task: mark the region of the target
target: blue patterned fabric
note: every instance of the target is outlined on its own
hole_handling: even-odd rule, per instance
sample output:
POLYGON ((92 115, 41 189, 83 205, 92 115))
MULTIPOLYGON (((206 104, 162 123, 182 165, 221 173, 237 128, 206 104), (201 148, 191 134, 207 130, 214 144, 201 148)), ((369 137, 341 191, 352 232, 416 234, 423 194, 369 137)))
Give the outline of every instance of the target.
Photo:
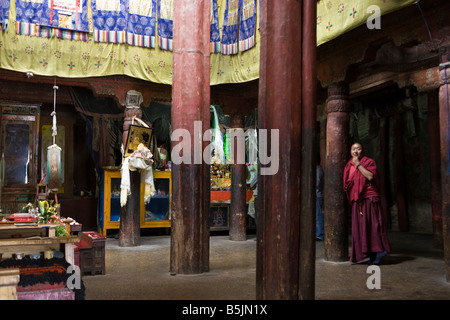
POLYGON ((29 23, 34 23, 39 24, 43 6, 43 3, 24 1, 22 1, 18 0, 20 1, 16 1, 16 21, 20 22, 29 23))
POLYGON ((5 30, 8 24, 9 17, 10 1, 11 0, 0 0, 0 24, 2 24, 3 31, 4 30, 5 30))
POLYGON ((242 0, 227 0, 226 5, 224 19, 222 34, 221 51, 224 54, 236 54, 238 51, 238 43, 239 21, 239 11, 241 6, 242 0))
POLYGON ((239 51, 244 51, 252 48, 255 44, 256 21, 257 5, 257 0, 241 0, 240 13, 240 18, 239 41, 239 51))
POLYGON ((76 31, 89 32, 88 9, 87 0, 79 0, 75 1, 71 0, 63 0, 53 1, 53 11, 52 8, 52 0, 44 0, 42 13, 40 19, 40 25, 43 26, 76 31))
POLYGON ((158 27, 159 45, 161 49, 166 50, 173 50, 173 0, 158 0, 158 27))
POLYGON ((156 21, 156 0, 128 0, 127 32, 134 34, 155 37, 156 21))
MULTIPOLYGON (((136 46, 154 48, 158 38, 160 48, 164 50, 173 50, 173 0, 25 0, 16 0, 16 17, 18 34, 46 36, 57 35, 62 32, 79 31, 78 35, 85 36, 87 32, 92 32, 89 28, 88 6, 90 1, 92 10, 92 25, 94 29, 94 41, 99 42, 126 43, 136 46), (79 10, 75 9, 78 4, 79 10)), ((255 29, 259 28, 260 18, 257 22, 257 6, 260 0, 211 0, 210 28, 210 53, 235 54, 253 47, 255 43, 255 29), (219 25, 218 9, 219 5, 225 6, 222 30, 219 25)), ((4 29, 6 28, 11 0, 0 0, 0 23, 4 29)))
POLYGON ((218 11, 217 0, 211 0, 211 14, 210 35, 210 41, 211 53, 216 53, 220 52, 220 33, 218 19, 218 11))
POLYGON ((94 29, 108 31, 122 31, 126 30, 126 21, 127 9, 126 4, 124 0, 113 0, 117 3, 117 7, 109 5, 108 8, 111 8, 111 10, 105 10, 106 7, 100 6, 100 1, 97 7, 97 0, 92 0, 92 11, 93 17, 94 29), (113 8, 116 9, 118 10, 113 10, 113 8))
POLYGON ((125 42, 125 34, 127 26, 127 8, 125 0, 107 0, 109 1, 91 0, 94 31, 94 40, 97 42, 105 42, 120 43, 125 42))

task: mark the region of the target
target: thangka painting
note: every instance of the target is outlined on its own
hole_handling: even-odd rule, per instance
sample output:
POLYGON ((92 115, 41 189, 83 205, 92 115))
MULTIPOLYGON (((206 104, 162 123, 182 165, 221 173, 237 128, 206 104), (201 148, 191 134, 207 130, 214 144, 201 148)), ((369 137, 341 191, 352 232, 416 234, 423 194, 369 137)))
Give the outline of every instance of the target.
POLYGON ((142 143, 146 148, 150 149, 150 146, 152 138, 152 129, 141 126, 134 125, 130 125, 126 142, 124 156, 127 157, 131 155, 134 151, 138 150, 138 146, 142 143))

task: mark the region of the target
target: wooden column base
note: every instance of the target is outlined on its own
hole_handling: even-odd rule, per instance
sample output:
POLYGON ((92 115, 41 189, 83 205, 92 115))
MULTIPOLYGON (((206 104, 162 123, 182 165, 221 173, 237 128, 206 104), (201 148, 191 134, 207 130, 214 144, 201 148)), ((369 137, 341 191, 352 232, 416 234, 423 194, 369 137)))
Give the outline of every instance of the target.
POLYGON ((130 171, 130 183, 131 193, 128 197, 127 202, 125 206, 121 208, 120 226, 119 237, 119 246, 124 247, 131 247, 140 245, 140 172, 136 171, 130 171))

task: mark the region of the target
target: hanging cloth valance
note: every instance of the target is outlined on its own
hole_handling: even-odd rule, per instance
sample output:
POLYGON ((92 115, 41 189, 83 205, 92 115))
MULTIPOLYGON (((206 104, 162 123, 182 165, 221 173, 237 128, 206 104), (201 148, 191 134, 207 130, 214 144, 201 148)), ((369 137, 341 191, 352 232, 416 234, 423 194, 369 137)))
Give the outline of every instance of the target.
POLYGON ((239 8, 240 0, 226 0, 226 4, 224 20, 222 33, 221 52, 224 54, 236 54, 238 51, 238 43, 239 21, 239 8))
POLYGON ((211 0, 211 8, 210 35, 210 52, 213 53, 219 53, 220 51, 220 32, 218 18, 218 13, 217 0, 211 0))
POLYGON ((257 9, 257 4, 256 0, 242 0, 242 6, 240 12, 240 18, 239 41, 239 51, 243 51, 247 50, 251 48, 255 45, 256 25, 257 9))
POLYGON ((172 51, 173 47, 173 0, 158 0, 158 29, 159 43, 159 47, 164 50, 168 50, 172 51))
POLYGON ((156 13, 156 0, 128 0, 127 32, 127 42, 128 44, 142 47, 155 48, 156 13))
POLYGON ((125 0, 91 0, 94 29, 94 42, 121 43, 126 43, 126 29, 127 25, 126 21, 127 11, 125 0))
POLYGON ((18 34, 28 35, 33 36, 48 36, 49 32, 41 34, 40 18, 43 8, 43 0, 37 0, 33 1, 16 1, 16 29, 18 34))

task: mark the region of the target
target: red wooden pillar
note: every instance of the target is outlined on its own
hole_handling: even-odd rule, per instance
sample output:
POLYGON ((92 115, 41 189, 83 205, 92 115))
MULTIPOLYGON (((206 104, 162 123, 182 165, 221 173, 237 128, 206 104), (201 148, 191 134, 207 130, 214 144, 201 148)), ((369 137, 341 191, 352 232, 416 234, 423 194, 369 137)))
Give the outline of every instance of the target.
POLYGON ((351 107, 348 97, 348 85, 345 83, 339 83, 330 86, 328 89, 328 95, 326 108, 327 116, 326 155, 324 195, 324 238, 325 260, 337 262, 348 260, 348 224, 347 199, 343 190, 343 174, 345 166, 350 157, 349 124, 349 114, 351 107))
POLYGON ((142 110, 140 107, 140 101, 142 101, 142 97, 140 100, 137 96, 141 94, 137 91, 131 90, 127 93, 127 97, 132 96, 136 98, 127 98, 126 101, 130 100, 134 102, 127 102, 129 103, 125 108, 124 115, 125 115, 124 119, 123 128, 123 146, 125 149, 125 145, 127 140, 129 128, 133 121, 132 122, 133 117, 141 119, 142 117, 142 110))
POLYGON ((203 132, 209 128, 210 88, 209 69, 210 1, 192 0, 174 1, 174 15, 172 107, 172 140, 176 134, 181 133, 182 137, 172 143, 172 213, 170 267, 171 274, 194 274, 209 271, 209 183, 209 163, 205 163, 203 156, 203 148, 210 143, 202 141, 203 132), (182 151, 175 154, 174 150, 181 147, 182 151), (184 158, 180 161, 180 157, 189 155, 188 159, 184 158))
POLYGON ((235 137, 232 145, 233 147, 233 157, 231 185, 230 223, 229 236, 230 240, 242 241, 246 241, 246 216, 247 212, 246 207, 246 175, 245 152, 245 134, 243 129, 244 125, 244 121, 243 116, 235 115, 231 119, 231 129, 230 133, 235 137), (239 159, 242 154, 243 159, 239 159))
POLYGON ((298 299, 299 269, 299 235, 301 152, 301 69, 302 1, 261 0, 261 39, 258 124, 259 128, 259 172, 258 183, 257 246, 256 294, 257 299, 298 299), (267 155, 275 155, 269 164, 263 164, 267 159, 262 153, 261 144, 264 132, 267 133, 266 145, 268 150, 267 155))
POLYGON ((303 1, 303 22, 302 45, 302 119, 301 129, 302 147, 301 172, 301 201, 300 224, 300 249, 299 292, 299 299, 308 300, 314 299, 315 293, 315 267, 316 203, 316 171, 318 147, 317 132, 317 114, 316 95, 317 87, 316 64, 316 21, 317 1, 303 1))
MULTIPOLYGON (((119 238, 119 246, 126 247, 140 246, 140 173, 137 171, 130 171, 130 190, 131 194, 127 197, 127 202, 125 206, 120 208, 119 238)), ((132 117, 141 118, 142 114, 142 111, 139 105, 127 105, 125 111, 125 115, 123 127, 123 143, 124 149, 127 140, 129 127, 132 122, 132 117)))
POLYGON ((430 175, 431 185, 431 196, 432 218, 432 223, 434 243, 435 247, 442 249, 443 245, 442 232, 442 206, 441 183, 440 153, 439 110, 438 92, 434 91, 428 93, 428 123, 427 123, 429 142, 430 175))
POLYGON ((440 56, 441 60, 440 69, 440 76, 439 101, 440 139, 441 171, 442 213, 444 259, 446 266, 446 278, 449 283, 450 281, 450 162, 450 137, 450 65, 450 45, 440 47, 440 56))
POLYGON ((121 208, 120 214, 119 233, 119 246, 124 247, 132 247, 140 245, 140 172, 136 171, 130 171, 130 188, 131 194, 127 198, 127 202, 125 206, 121 208))

